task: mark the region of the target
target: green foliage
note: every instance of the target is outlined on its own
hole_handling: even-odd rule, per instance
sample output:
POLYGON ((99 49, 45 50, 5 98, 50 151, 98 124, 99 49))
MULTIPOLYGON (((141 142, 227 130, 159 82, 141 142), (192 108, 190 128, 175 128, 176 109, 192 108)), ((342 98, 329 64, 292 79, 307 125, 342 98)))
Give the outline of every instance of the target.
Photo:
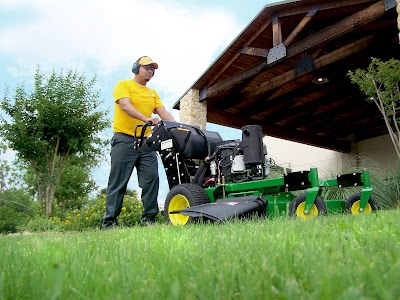
MULTIPOLYGON (((394 161, 390 166, 386 167, 383 166, 377 162, 365 156, 356 156, 355 159, 360 167, 357 168, 353 167, 346 167, 346 164, 355 164, 351 161, 344 162, 344 169, 346 169, 346 173, 355 172, 359 172, 363 169, 368 169, 370 175, 371 185, 373 192, 372 196, 378 201, 380 208, 385 209, 400 208, 400 160, 394 161)), ((361 188, 351 188, 349 189, 355 193, 359 192, 361 188)))
POLYGON ((33 202, 24 190, 12 188, 12 189, 5 190, 0 192, 0 233, 4 233, 17 232, 19 227, 25 225, 29 220, 36 212, 35 207, 33 202))
POLYGON ((330 187, 322 189, 321 197, 325 200, 341 200, 345 201, 351 196, 355 194, 360 192, 361 189, 356 187, 348 187, 344 188, 334 187, 330 187))
MULTIPOLYGON (((127 196, 137 197, 137 192, 134 190, 127 188, 125 194, 127 196)), ((98 197, 102 197, 107 194, 107 188, 102 188, 98 191, 97 196, 98 197)))
POLYGON ((17 226, 22 222, 21 218, 21 214, 17 214, 14 209, 11 208, 3 205, 0 205, 0 233, 12 233, 17 232, 17 226))
POLYGON ((95 87, 96 78, 91 79, 87 84, 85 77, 70 70, 65 74, 61 71, 60 75, 53 72, 48 79, 37 69, 35 77, 34 91, 30 94, 25 93, 24 86, 17 87, 12 104, 7 94, 2 103, 2 109, 13 119, 12 123, 4 122, 5 136, 12 146, 18 150, 21 157, 28 159, 33 159, 40 155, 45 156, 50 149, 54 149, 59 138, 58 152, 60 155, 78 153, 93 156, 101 153, 97 147, 103 143, 96 134, 101 131, 109 124, 104 118, 107 113, 96 111, 101 103, 99 99, 99 92, 91 90, 95 87), (28 143, 30 147, 21 145, 28 143), (16 129, 22 130, 17 133, 16 129), (29 150, 34 150, 32 154, 29 150))
POLYGON ((65 207, 74 207, 74 205, 68 205, 67 201, 69 201, 83 197, 88 196, 91 192, 95 190, 96 185, 91 176, 90 172, 91 168, 87 167, 84 163, 78 164, 85 161, 80 159, 78 163, 76 157, 73 161, 69 161, 60 179, 60 187, 57 191, 55 195, 57 202, 60 207, 63 203, 65 207))
POLYGON ((32 232, 56 231, 65 231, 65 226, 59 222, 55 222, 55 219, 51 218, 48 218, 42 215, 38 214, 32 218, 23 226, 19 226, 19 231, 32 232))
POLYGON ((17 160, 11 161, 11 162, 5 159, 5 155, 10 151, 3 141, 0 140, 0 190, 3 190, 13 188, 17 188, 21 187, 22 183, 23 171, 25 170, 21 166, 17 160))
POLYGON ((400 60, 392 59, 386 62, 384 62, 377 58, 373 58, 367 70, 357 69, 354 72, 349 70, 348 75, 353 83, 357 84, 362 92, 368 97, 373 97, 378 96, 384 105, 387 116, 392 116, 394 112, 392 105, 398 105, 400 100, 399 97, 400 65, 400 60))
MULTIPOLYGON (((390 166, 386 168, 383 167, 376 162, 367 157, 361 156, 356 156, 355 158, 360 167, 351 167, 354 163, 353 159, 344 163, 343 170, 344 168, 343 174, 348 174, 354 172, 360 172, 364 169, 368 169, 370 177, 373 192, 372 196, 377 200, 381 209, 387 209, 400 208, 400 160, 396 161, 390 166)), ((361 192, 361 187, 348 187, 344 188, 332 187, 322 189, 322 199, 328 200, 337 199, 346 201, 350 196, 361 192)), ((334 178, 337 174, 332 174, 329 178, 334 178)))
MULTIPOLYGON (((90 200, 81 209, 72 209, 68 211, 63 210, 59 211, 56 206, 55 212, 59 212, 60 213, 49 218, 41 216, 37 216, 31 220, 29 222, 22 230, 33 232, 42 231, 78 231, 90 229, 100 228, 105 211, 105 194, 95 200, 90 200)), ((132 193, 134 194, 129 196, 125 195, 121 213, 118 219, 119 225, 123 227, 129 227, 137 225, 140 221, 143 209, 143 204, 137 197, 135 192, 132 193)), ((163 218, 160 214, 156 217, 158 222, 164 222, 163 218)))
POLYGON ((398 161, 386 169, 382 170, 378 170, 378 172, 374 172, 371 178, 371 184, 374 191, 373 195, 378 201, 378 202, 382 208, 387 209, 400 208, 400 161, 398 161))
POLYGON ((373 100, 383 116, 398 157, 400 158, 400 119, 398 114, 400 106, 400 90, 399 86, 400 78, 400 61, 395 59, 391 59, 387 62, 383 62, 376 58, 372 58, 372 61, 366 70, 356 69, 354 72, 349 70, 348 75, 353 83, 357 84, 362 92, 368 97, 366 98, 373 100))
POLYGON ((7 140, 9 147, 17 152, 17 156, 32 168, 37 186, 39 204, 45 205, 47 217, 51 214, 52 202, 62 173, 69 157, 76 156, 94 162, 101 158, 103 148, 107 142, 102 140, 98 134, 110 124, 106 117, 107 112, 98 110, 101 103, 99 99, 99 92, 94 90, 96 81, 95 77, 87 82, 85 77, 70 70, 65 74, 61 71, 59 75, 53 71, 48 78, 37 69, 34 80, 34 90, 29 94, 23 85, 17 87, 12 101, 7 90, 0 106, 9 118, 3 118, 0 127, 0 135, 7 140))
MULTIPOLYGON (((64 209, 64 210, 80 208, 88 201, 90 193, 92 193, 96 188, 96 184, 92 178, 91 171, 94 164, 88 160, 74 155, 69 158, 62 174, 55 194, 55 199, 53 205, 58 207, 58 210, 64 209)), ((36 195, 38 192, 34 173, 28 168, 24 175, 24 180, 31 195, 36 195)))

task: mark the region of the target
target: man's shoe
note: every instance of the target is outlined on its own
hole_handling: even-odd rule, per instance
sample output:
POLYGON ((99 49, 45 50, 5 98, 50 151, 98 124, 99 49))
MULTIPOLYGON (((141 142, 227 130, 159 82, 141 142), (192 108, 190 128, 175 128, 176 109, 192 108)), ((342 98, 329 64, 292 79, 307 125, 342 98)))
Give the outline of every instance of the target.
POLYGON ((108 230, 117 228, 118 226, 117 222, 115 221, 104 221, 102 225, 102 229, 104 230, 108 230))
POLYGON ((145 226, 154 225, 155 223, 155 221, 153 220, 148 219, 144 218, 145 219, 141 219, 140 222, 140 226, 145 226))

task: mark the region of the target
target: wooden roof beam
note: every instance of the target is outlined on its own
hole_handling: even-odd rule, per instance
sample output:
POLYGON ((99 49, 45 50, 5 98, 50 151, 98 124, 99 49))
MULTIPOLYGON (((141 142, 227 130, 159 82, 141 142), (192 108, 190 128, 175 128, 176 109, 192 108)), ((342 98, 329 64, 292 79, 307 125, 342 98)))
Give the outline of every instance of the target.
POLYGON ((289 35, 285 40, 283 43, 287 48, 293 40, 305 27, 308 23, 314 16, 320 7, 316 6, 312 8, 301 21, 296 27, 289 35))
POLYGON ((314 71, 320 68, 328 65, 332 63, 355 53, 365 48, 372 43, 374 35, 370 35, 336 50, 323 56, 314 60, 315 68, 306 72, 297 75, 295 69, 286 72, 272 79, 261 84, 256 88, 249 92, 250 91, 243 92, 240 97, 242 101, 247 101, 251 98, 257 95, 262 94, 269 91, 307 73, 314 71))
MULTIPOLYGON (((240 50, 233 55, 231 59, 230 59, 220 68, 219 72, 212 77, 209 81, 208 84, 209 86, 213 84, 225 71, 229 66, 233 64, 233 63, 242 53, 243 49, 240 50)), ((244 43, 245 47, 249 45, 271 24, 271 19, 270 19, 264 23, 248 40, 244 43)))
MULTIPOLYGON (((285 59, 288 59, 306 50, 327 42, 336 38, 364 24, 371 22, 385 13, 384 1, 380 1, 367 8, 362 10, 311 36, 287 48, 287 54, 285 59)), ((211 86, 208 88, 206 93, 200 101, 206 100, 206 98, 214 96, 220 92, 233 86, 245 80, 262 72, 275 64, 268 65, 266 61, 263 61, 250 68, 239 73, 231 78, 211 86)))
MULTIPOLYGON (((310 112, 315 110, 318 106, 328 102, 337 95, 345 94, 344 90, 338 91, 332 86, 327 87, 328 95, 323 96, 317 100, 312 101, 302 104, 293 107, 293 103, 296 103, 296 98, 292 101, 286 97, 290 95, 284 95, 281 97, 274 98, 270 105, 270 101, 266 101, 261 105, 257 105, 257 109, 252 110, 254 111, 258 111, 259 113, 254 112, 252 116, 263 119, 268 120, 268 122, 276 122, 282 118, 282 114, 285 115, 292 115, 300 113, 305 110, 304 108, 310 107, 310 112), (270 115, 262 111, 266 110, 267 105, 277 106, 278 105, 284 105, 287 109, 282 109, 281 114, 277 113, 270 115)), ((308 90, 306 86, 303 90, 304 91, 308 90)), ((312 84, 316 90, 316 85, 312 84)), ((310 95, 312 97, 313 92, 311 92, 310 95)), ((315 89, 315 93, 318 93, 315 89)))
MULTIPOLYGON (((273 18, 264 23, 244 44, 245 46, 239 51, 235 53, 232 57, 220 70, 208 83, 208 85, 212 85, 223 73, 241 54, 252 55, 264 57, 267 57, 269 49, 263 49, 251 47, 247 46, 250 45, 270 24, 273 19, 274 21, 274 15, 273 18)), ((312 18, 315 14, 318 9, 319 8, 314 6, 309 10, 307 14, 303 19, 288 37, 287 37, 283 43, 287 47, 291 42, 301 31, 312 18)), ((275 37, 273 46, 279 45, 282 41, 281 29, 275 29, 273 21, 273 32, 275 35, 275 31, 280 33, 280 41, 278 36, 278 41, 275 41, 275 37)), ((280 20, 278 20, 279 24, 275 26, 281 27, 280 20)), ((279 16, 275 16, 277 18, 279 16)))
POLYGON ((289 140, 306 144, 325 148, 347 153, 349 153, 351 149, 351 143, 348 141, 339 140, 313 134, 298 130, 294 130, 288 127, 274 124, 273 125, 250 118, 238 118, 238 115, 222 111, 211 113, 209 112, 207 121, 229 127, 235 126, 237 129, 249 124, 260 125, 264 134, 275 137, 282 138, 282 136, 289 140))
POLYGON ((273 41, 273 47, 274 47, 282 43, 282 37, 281 26, 281 22, 279 18, 275 13, 272 17, 272 23, 273 41))
MULTIPOLYGON (((340 8, 350 6, 367 3, 371 2, 375 2, 378 0, 341 0, 339 1, 333 0, 329 2, 320 3, 318 4, 319 8, 320 11, 340 8)), ((301 7, 297 7, 290 9, 288 9, 277 12, 279 17, 285 17, 306 13, 311 9, 312 9, 312 6, 303 6, 301 7)))

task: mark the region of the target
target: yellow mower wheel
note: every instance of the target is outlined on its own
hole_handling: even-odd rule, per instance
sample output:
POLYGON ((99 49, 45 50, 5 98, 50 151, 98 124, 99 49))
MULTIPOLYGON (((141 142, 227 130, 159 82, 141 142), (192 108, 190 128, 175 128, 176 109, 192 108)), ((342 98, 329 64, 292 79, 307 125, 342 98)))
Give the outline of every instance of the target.
POLYGON ((168 206, 168 212, 170 221, 173 225, 184 225, 188 222, 189 218, 189 216, 185 216, 181 214, 169 214, 172 211, 178 210, 182 210, 190 207, 190 203, 186 197, 180 194, 177 194, 171 198, 171 200, 168 206))
POLYGON ((307 216, 304 212, 305 206, 305 202, 303 202, 299 204, 296 209, 296 216, 301 218, 305 220, 318 216, 318 210, 315 204, 313 204, 307 216))
POLYGON ((316 198, 308 213, 309 214, 305 214, 306 194, 302 194, 293 199, 289 206, 289 215, 294 217, 298 217, 303 219, 305 220, 310 219, 316 217, 320 215, 325 215, 327 211, 327 209, 326 204, 324 200, 318 196, 316 198))
POLYGON ((363 211, 360 211, 360 204, 361 194, 359 193, 353 195, 349 197, 345 204, 345 210, 349 213, 354 215, 371 213, 379 209, 379 206, 377 201, 372 197, 370 197, 363 211))
POLYGON ((185 184, 180 184, 173 187, 168 194, 165 203, 165 209, 164 216, 167 223, 171 223, 173 225, 184 225, 196 222, 198 218, 186 216, 180 213, 171 213, 171 212, 183 210, 187 208, 199 205, 208 203, 210 202, 209 198, 207 194, 202 187, 196 184, 190 183, 183 183, 185 184))
MULTIPOLYGON (((361 212, 359 211, 360 207, 360 200, 357 201, 355 201, 351 206, 351 210, 350 208, 351 214, 360 214, 361 212)), ((368 214, 366 213, 371 213, 372 211, 371 205, 368 203, 367 203, 365 208, 364 209, 362 213, 368 214)))

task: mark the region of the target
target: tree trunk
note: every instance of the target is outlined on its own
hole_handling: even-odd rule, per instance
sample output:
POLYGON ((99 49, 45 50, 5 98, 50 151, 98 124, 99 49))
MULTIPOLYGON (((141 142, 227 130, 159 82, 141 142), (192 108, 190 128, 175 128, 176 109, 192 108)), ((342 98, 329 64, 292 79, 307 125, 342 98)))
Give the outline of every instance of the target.
MULTIPOLYGON (((384 121, 389 133, 389 135, 394 146, 397 155, 400 160, 400 149, 398 139, 394 131, 393 130, 386 112, 386 109, 381 97, 381 93, 379 88, 375 80, 373 80, 373 83, 377 93, 378 99, 374 98, 374 101, 376 105, 381 113, 384 119, 384 121)), ((395 117, 396 116, 395 111, 395 107, 393 108, 392 106, 392 111, 394 115, 394 121, 396 129, 398 128, 395 117)))

